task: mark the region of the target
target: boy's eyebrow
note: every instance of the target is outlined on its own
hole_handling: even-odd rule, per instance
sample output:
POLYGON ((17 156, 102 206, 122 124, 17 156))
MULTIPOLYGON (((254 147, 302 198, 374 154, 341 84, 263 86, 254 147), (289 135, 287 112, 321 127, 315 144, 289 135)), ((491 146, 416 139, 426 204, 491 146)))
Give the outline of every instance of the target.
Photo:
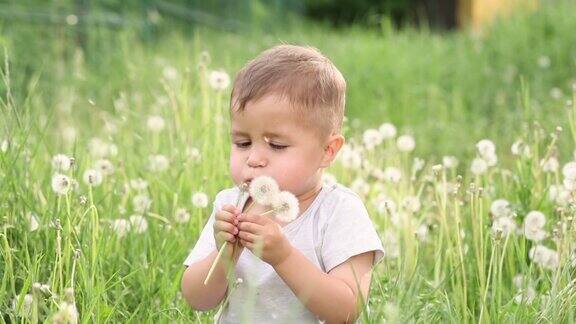
MULTIPOLYGON (((262 135, 264 136, 271 139, 275 138, 279 138, 284 137, 281 135, 276 133, 270 132, 266 132, 262 135)), ((241 131, 236 130, 232 130, 231 135, 234 136, 243 136, 248 137, 249 135, 248 133, 241 131)))

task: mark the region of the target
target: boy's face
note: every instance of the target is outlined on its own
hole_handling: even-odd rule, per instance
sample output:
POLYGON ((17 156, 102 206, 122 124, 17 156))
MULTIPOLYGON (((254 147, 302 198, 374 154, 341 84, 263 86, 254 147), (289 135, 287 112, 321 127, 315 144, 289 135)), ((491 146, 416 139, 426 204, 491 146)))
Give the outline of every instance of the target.
POLYGON ((281 100, 276 94, 268 94, 256 101, 247 102, 243 111, 232 113, 232 118, 230 167, 233 181, 238 185, 261 175, 266 175, 275 179, 282 190, 287 190, 298 196, 316 187, 321 182, 321 169, 326 166, 325 157, 325 145, 314 131, 306 127, 298 119, 294 110, 286 100, 281 100))

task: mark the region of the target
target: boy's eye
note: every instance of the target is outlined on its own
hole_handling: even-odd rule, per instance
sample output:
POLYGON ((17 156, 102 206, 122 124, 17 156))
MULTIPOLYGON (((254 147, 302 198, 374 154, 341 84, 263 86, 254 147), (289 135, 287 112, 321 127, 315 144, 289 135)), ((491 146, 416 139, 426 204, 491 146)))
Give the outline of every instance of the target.
POLYGON ((250 146, 251 144, 251 142, 248 141, 244 142, 239 142, 234 144, 239 148, 246 148, 250 146))
POLYGON ((283 145, 271 143, 269 143, 270 147, 275 150, 282 150, 287 148, 288 147, 287 145, 283 145))

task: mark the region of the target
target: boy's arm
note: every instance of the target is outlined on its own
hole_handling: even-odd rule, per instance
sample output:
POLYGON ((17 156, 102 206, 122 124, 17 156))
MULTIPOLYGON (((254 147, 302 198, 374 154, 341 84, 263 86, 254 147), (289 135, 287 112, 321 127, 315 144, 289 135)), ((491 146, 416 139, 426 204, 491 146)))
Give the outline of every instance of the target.
POLYGON ((232 260, 230 258, 232 245, 228 244, 228 248, 224 253, 213 272, 212 276, 207 285, 204 285, 204 281, 212 264, 219 251, 214 251, 202 260, 192 264, 187 267, 183 275, 181 285, 182 293, 186 300, 192 308, 202 311, 210 310, 218 305, 225 296, 228 286, 228 277, 232 275, 236 264, 243 249, 238 246, 236 247, 234 256, 232 260), (233 261, 229 272, 226 271, 229 261, 233 261))
POLYGON ((312 263, 297 248, 292 248, 287 258, 274 267, 277 273, 310 311, 328 323, 336 323, 353 322, 359 314, 360 310, 358 303, 360 298, 367 299, 370 284, 374 252, 372 251, 353 256, 327 273, 323 272, 312 263))

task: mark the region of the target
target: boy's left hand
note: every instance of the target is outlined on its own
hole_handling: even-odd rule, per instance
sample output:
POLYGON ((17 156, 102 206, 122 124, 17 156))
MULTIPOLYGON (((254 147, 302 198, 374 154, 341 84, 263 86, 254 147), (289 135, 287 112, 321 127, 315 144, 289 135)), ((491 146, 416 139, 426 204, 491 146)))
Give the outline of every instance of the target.
POLYGON ((290 254, 292 250, 292 246, 288 240, 283 234, 281 226, 268 216, 263 216, 243 213, 238 218, 239 222, 238 226, 239 230, 238 236, 241 240, 241 244, 265 262, 274 267, 286 259, 290 254))

